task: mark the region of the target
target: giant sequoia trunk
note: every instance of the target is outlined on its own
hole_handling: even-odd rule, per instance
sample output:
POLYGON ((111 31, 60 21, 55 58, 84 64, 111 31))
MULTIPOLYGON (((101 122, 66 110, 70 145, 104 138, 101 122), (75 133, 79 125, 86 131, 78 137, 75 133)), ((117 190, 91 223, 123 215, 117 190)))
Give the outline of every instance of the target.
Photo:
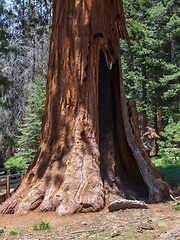
POLYGON ((152 201, 160 201, 169 196, 169 186, 164 182, 161 174, 150 161, 145 152, 140 141, 137 123, 137 112, 133 102, 129 101, 129 113, 126 102, 122 79, 121 68, 119 42, 120 37, 128 40, 122 2, 121 0, 54 0, 52 32, 51 38, 49 64, 46 99, 39 147, 35 158, 26 173, 20 185, 13 194, 1 207, 1 213, 8 213, 23 214, 38 207, 42 211, 56 210, 59 215, 70 214, 77 212, 97 211, 113 200, 121 197, 131 199, 148 199, 152 201))

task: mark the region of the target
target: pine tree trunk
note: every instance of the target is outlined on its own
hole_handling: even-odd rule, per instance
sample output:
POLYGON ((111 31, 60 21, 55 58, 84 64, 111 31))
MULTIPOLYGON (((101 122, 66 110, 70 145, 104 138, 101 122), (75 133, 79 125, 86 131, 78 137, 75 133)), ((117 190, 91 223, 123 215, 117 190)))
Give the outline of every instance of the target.
MULTIPOLYGON (((147 106, 147 96, 146 83, 146 79, 145 81, 146 77, 146 71, 144 67, 142 69, 142 75, 144 78, 144 80, 142 82, 142 99, 145 105, 147 106)), ((145 110, 147 109, 143 110, 142 115, 143 116, 142 121, 142 133, 144 134, 146 132, 147 122, 147 110, 145 110)))
POLYGON ((56 210, 58 215, 71 214, 77 212, 98 211, 113 200, 121 197, 131 199, 148 199, 152 201, 160 201, 169 196, 169 187, 160 172, 156 169, 147 156, 139 138, 138 129, 137 111, 133 104, 129 105, 130 112, 128 112, 122 79, 119 43, 119 37, 128 39, 125 23, 122 0, 100 0, 96 1, 88 0, 68 0, 64 1, 54 0, 53 17, 46 99, 39 147, 36 156, 20 185, 9 199, 1 206, 0 211, 6 213, 24 214, 38 207, 42 211, 56 210))

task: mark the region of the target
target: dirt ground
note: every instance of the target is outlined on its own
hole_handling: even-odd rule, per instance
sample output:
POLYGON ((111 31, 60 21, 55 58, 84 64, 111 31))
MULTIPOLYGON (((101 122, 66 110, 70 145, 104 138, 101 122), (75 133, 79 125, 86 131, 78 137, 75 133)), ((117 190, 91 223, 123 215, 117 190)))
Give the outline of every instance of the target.
POLYGON ((163 239, 180 239, 180 227, 176 229, 176 234, 168 238, 163 238, 163 234, 170 230, 180 226, 180 211, 172 210, 173 201, 168 201, 168 202, 156 204, 149 204, 147 209, 128 209, 111 212, 106 209, 97 213, 82 213, 69 216, 57 216, 55 212, 39 213, 38 209, 23 216, 16 217, 13 215, 4 215, 0 214, 0 227, 5 232, 1 234, 0 239, 8 240, 13 239, 32 239, 36 240, 43 239, 106 239, 136 239, 140 240, 163 239), (33 230, 34 226, 42 222, 42 221, 50 224, 50 228, 45 230, 33 230))

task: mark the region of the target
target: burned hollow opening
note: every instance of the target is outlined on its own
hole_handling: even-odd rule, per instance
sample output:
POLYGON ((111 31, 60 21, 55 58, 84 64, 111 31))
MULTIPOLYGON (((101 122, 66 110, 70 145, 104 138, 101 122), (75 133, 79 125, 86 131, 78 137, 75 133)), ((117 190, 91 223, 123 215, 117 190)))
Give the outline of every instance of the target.
POLYGON ((120 196, 131 199, 135 198, 139 199, 148 197, 148 190, 146 185, 143 180, 136 162, 133 155, 132 151, 128 144, 125 133, 123 120, 120 101, 119 71, 119 66, 118 61, 113 65, 111 70, 107 67, 106 59, 102 50, 101 50, 100 54, 99 71, 99 88, 98 92, 99 96, 99 103, 98 107, 99 113, 99 143, 101 167, 101 176, 103 181, 104 187, 105 195, 120 196))

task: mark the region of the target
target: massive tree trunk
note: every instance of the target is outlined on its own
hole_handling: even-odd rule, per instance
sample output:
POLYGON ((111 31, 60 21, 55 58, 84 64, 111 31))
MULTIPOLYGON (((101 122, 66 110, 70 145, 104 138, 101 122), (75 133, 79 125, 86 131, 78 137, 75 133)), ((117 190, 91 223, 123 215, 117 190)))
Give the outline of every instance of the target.
POLYGON ((150 161, 141 143, 138 133, 137 112, 133 102, 129 102, 129 113, 126 101, 122 80, 119 43, 119 37, 129 40, 125 25, 125 21, 122 0, 100 0, 96 1, 90 0, 54 0, 52 29, 46 99, 39 147, 35 158, 26 173, 20 185, 9 199, 1 206, 0 211, 6 213, 24 214, 38 207, 42 211, 56 210, 58 215, 71 214, 77 212, 98 211, 111 201, 121 197, 131 199, 148 199, 152 201, 160 201, 169 196, 169 186, 163 179, 161 174, 150 161))

